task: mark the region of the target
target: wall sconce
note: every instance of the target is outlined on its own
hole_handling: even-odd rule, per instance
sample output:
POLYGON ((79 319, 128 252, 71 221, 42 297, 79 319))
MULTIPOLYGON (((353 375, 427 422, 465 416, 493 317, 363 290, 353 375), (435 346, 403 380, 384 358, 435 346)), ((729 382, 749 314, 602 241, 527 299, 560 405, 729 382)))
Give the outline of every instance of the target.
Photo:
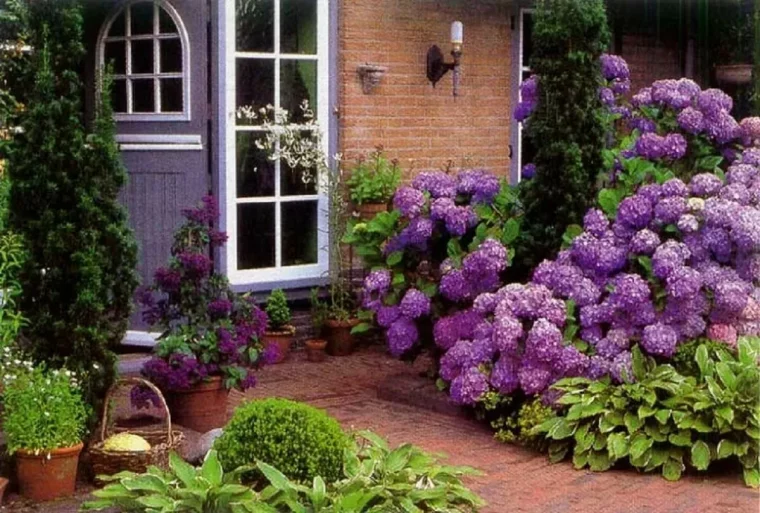
POLYGON ((380 83, 383 77, 388 70, 387 67, 365 63, 357 67, 357 72, 362 83, 362 89, 364 94, 370 94, 380 83))
POLYGON ((451 26, 451 43, 452 47, 451 54, 453 58, 453 62, 449 63, 445 62, 443 54, 440 48, 436 45, 431 46, 427 54, 427 77, 433 85, 434 88, 436 84, 449 70, 453 70, 453 95, 458 97, 460 74, 460 59, 462 54, 463 38, 463 24, 459 21, 454 21, 451 26))

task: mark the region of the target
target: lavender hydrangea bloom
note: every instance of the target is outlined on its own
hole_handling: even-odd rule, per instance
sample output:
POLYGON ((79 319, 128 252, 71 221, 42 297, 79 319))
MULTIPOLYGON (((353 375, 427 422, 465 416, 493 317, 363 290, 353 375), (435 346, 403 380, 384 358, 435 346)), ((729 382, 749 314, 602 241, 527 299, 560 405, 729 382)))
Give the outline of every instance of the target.
POLYGON ((725 112, 721 112, 713 117, 707 118, 705 125, 705 133, 719 144, 725 144, 730 142, 739 137, 741 131, 739 125, 731 115, 725 112))
POLYGON ((614 105, 616 101, 615 94, 610 88, 606 87, 599 88, 599 97, 601 101, 604 105, 610 106, 614 105))
POLYGON ((631 104, 635 107, 639 108, 643 106, 651 105, 653 102, 652 94, 652 90, 651 86, 646 88, 642 88, 639 92, 634 95, 631 100, 631 104))
POLYGON ((524 165, 521 171, 521 177, 524 179, 530 179, 534 177, 535 176, 536 168, 535 164, 531 163, 524 165))
POLYGON ((729 167, 726 174, 727 184, 733 184, 739 183, 749 187, 758 174, 758 170, 756 166, 741 163, 739 164, 735 164, 729 167))
POLYGON ((652 255, 660 244, 660 238, 656 233, 648 229, 643 229, 636 233, 630 242, 630 251, 636 254, 643 255, 652 255))
POLYGON ((412 186, 416 189, 430 193, 432 198, 454 198, 456 195, 457 184, 455 179, 446 173, 438 171, 432 172, 424 172, 417 175, 412 182, 412 186))
POLYGON ((741 163, 756 166, 760 166, 760 148, 746 148, 741 155, 741 163))
POLYGON ((644 350, 650 354, 659 356, 670 357, 674 354, 678 338, 677 334, 674 329, 669 326, 658 323, 645 328, 643 334, 641 341, 641 345, 644 350))
POLYGON ((486 377, 479 371, 477 367, 470 367, 458 376, 451 382, 450 397, 454 403, 462 405, 474 405, 488 390, 488 382, 486 377))
POLYGON ((705 120, 702 112, 692 107, 687 107, 678 114, 677 118, 677 122, 680 128, 686 132, 695 135, 701 133, 705 127, 705 120))
POLYGON ((663 183, 660 189, 662 196, 669 197, 686 197, 688 194, 688 186, 681 180, 677 178, 673 178, 663 183))
POLYGON ((722 113, 731 111, 733 107, 733 102, 732 98, 720 89, 708 89, 701 92, 700 93, 697 98, 697 106, 707 117, 715 117, 722 113))
POLYGON ((493 367, 490 377, 490 384, 502 394, 510 394, 519 388, 520 384, 518 376, 519 365, 518 361, 510 357, 502 355, 496 362, 493 367))
POLYGON ((603 77, 608 80, 621 79, 626 79, 630 78, 630 71, 627 63, 621 56, 610 54, 601 54, 600 59, 603 77))
POLYGON ((687 203, 685 199, 681 197, 666 197, 658 202, 654 209, 654 216, 655 220, 663 224, 672 224, 677 222, 681 216, 687 212, 687 203))
POLYGON ((532 75, 521 84, 520 89, 520 101, 515 111, 514 115, 515 121, 522 122, 528 118, 536 108, 538 100, 538 75, 532 75))
POLYGON ((711 173, 703 173, 694 176, 690 182, 689 187, 691 194, 702 197, 714 195, 722 188, 723 184, 719 177, 711 173))
POLYGON ((740 126, 742 142, 746 147, 756 146, 760 146, 760 117, 749 117, 744 119, 740 122, 740 126))
POLYGON ((411 187, 402 187, 397 190, 393 200, 394 207, 400 211, 405 217, 414 218, 420 215, 425 204, 425 199, 424 195, 421 191, 411 187))
POLYGON ((417 289, 411 288, 405 294, 400 304, 400 312, 405 316, 412 319, 416 319, 429 314, 431 305, 430 299, 423 293, 417 289))
POLYGON ((394 305, 390 306, 383 306, 378 309, 376 318, 378 325, 384 328, 388 328, 400 317, 401 313, 399 306, 394 305))
POLYGON ((652 259, 653 274, 658 278, 665 279, 669 276, 677 269, 683 266, 686 260, 691 254, 689 250, 684 244, 673 241, 668 241, 657 248, 652 259))
POLYGON ((636 229, 641 229, 646 227, 652 219, 652 205, 650 201, 643 197, 639 196, 633 196, 625 199, 620 203, 618 213, 618 220, 630 227, 636 229))
POLYGON ((665 149, 664 147, 665 139, 655 133, 643 133, 636 142, 635 148, 638 156, 650 160, 654 160, 662 158, 665 154, 665 149))
POLYGON ((472 195, 472 203, 487 203, 493 200, 500 190, 500 186, 498 178, 485 170, 475 169, 464 171, 458 175, 459 181, 457 191, 461 194, 472 195))
POLYGON ((609 227, 609 221, 601 210, 597 209, 590 209, 586 214, 583 221, 585 230, 593 235, 597 237, 602 237, 607 231, 609 227))
POLYGON ((411 319, 401 316, 391 325, 386 334, 390 351, 393 356, 399 356, 403 354, 414 346, 418 339, 418 331, 415 322, 411 319))
POLYGON ((632 129, 636 129, 642 134, 655 132, 657 127, 655 122, 649 119, 641 117, 634 117, 629 120, 629 124, 632 129))
POLYGON ((677 160, 681 158, 686 154, 687 148, 687 140, 680 134, 676 133, 672 133, 665 136, 662 142, 661 149, 664 157, 671 160, 677 160))
POLYGON ((699 221, 694 215, 690 214, 684 214, 678 219, 677 224, 677 228, 683 233, 687 234, 696 232, 699 228, 699 221))
POLYGON ((460 302, 470 298, 472 293, 470 288, 470 284, 463 274, 461 270, 456 269, 442 276, 439 289, 443 296, 453 302, 460 302))
POLYGON ((551 382, 552 378, 552 374, 550 368, 544 364, 531 361, 526 361, 518 372, 518 378, 522 389, 525 393, 530 395, 539 393, 546 389, 551 382))

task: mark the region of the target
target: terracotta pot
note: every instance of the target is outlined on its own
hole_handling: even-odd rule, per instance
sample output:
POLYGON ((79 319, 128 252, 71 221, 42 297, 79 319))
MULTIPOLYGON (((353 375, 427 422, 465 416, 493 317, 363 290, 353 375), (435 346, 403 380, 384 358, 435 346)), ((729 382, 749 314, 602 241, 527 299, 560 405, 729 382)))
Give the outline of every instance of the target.
POLYGON ((84 444, 80 443, 71 447, 56 449, 50 452, 49 460, 47 453, 36 454, 19 449, 15 454, 16 462, 16 469, 20 494, 24 497, 38 502, 47 501, 62 497, 73 495, 75 491, 78 463, 84 444))
POLYGON ((715 68, 717 81, 722 83, 740 85, 750 83, 752 79, 752 64, 731 64, 729 65, 717 65, 715 68))
POLYGON ((221 376, 214 376, 207 381, 199 384, 187 390, 169 392, 166 396, 173 422, 179 425, 193 430, 200 433, 205 433, 216 428, 223 427, 227 421, 227 405, 228 391, 223 385, 221 376))
POLYGON ((371 220, 379 213, 387 211, 387 203, 366 203, 366 204, 355 205, 355 209, 358 213, 361 220, 367 221, 371 220))
POLYGON ((0 477, 0 505, 2 505, 5 492, 7 487, 10 481, 6 478, 0 477))
POLYGON ((310 339, 312 340, 307 340, 305 344, 306 348, 307 356, 308 361, 315 362, 321 362, 325 360, 327 356, 326 351, 327 341, 320 339, 310 339))
POLYGON ((334 356, 346 356, 352 354, 355 344, 355 340, 351 333, 352 328, 359 324, 359 319, 351 319, 347 321, 340 321, 327 319, 323 328, 324 335, 327 342, 327 354, 334 356))
POLYGON ((270 363, 281 363, 287 358, 290 352, 295 332, 295 327, 291 326, 286 326, 282 331, 266 331, 262 338, 263 345, 266 347, 272 344, 276 345, 278 350, 278 358, 270 363))

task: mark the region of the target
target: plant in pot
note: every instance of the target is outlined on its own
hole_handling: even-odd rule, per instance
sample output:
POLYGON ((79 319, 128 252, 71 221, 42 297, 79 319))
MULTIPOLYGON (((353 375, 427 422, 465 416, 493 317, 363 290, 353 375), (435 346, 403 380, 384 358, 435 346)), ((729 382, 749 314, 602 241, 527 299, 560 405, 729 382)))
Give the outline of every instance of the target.
MULTIPOLYGON (((254 367, 274 361, 278 353, 272 348, 265 348, 261 342, 267 323, 267 315, 257 307, 250 296, 234 294, 225 277, 215 272, 209 253, 226 242, 226 235, 212 228, 219 215, 215 199, 209 196, 204 198, 201 206, 182 211, 186 221, 176 233, 169 265, 156 271, 154 285, 138 292, 138 300, 144 308, 143 317, 146 322, 163 330, 154 351, 154 357, 144 365, 143 375, 158 386, 166 397, 174 422, 201 433, 225 425, 228 389, 235 388, 245 390, 255 384, 254 367)), ((133 404, 138 407, 147 405, 149 400, 157 401, 150 391, 137 387, 132 390, 133 404)))
POLYGON ((280 363, 286 359, 291 349, 293 339, 296 331, 295 327, 289 324, 291 320, 291 312, 288 306, 287 299, 282 289, 275 289, 271 293, 267 300, 265 310, 268 317, 268 327, 263 336, 263 342, 265 347, 272 351, 276 351, 277 355, 272 363, 280 363))
POLYGON ((366 159, 361 159, 352 170, 346 184, 349 189, 350 198, 362 220, 369 220, 379 213, 387 210, 387 206, 400 182, 401 176, 401 170, 396 160, 388 160, 384 155, 382 146, 378 146, 366 159))
POLYGON ((44 365, 35 366, 30 362, 24 362, 11 371, 6 373, 3 379, 5 408, 3 414, 5 436, 8 452, 15 455, 17 476, 21 495, 35 501, 45 501, 74 494, 79 458, 83 445, 82 441, 86 431, 86 423, 89 415, 88 408, 83 399, 76 376, 69 370, 47 370, 44 365))
POLYGON ((327 356, 326 349, 327 345, 327 341, 321 337, 323 331, 325 318, 324 305, 319 296, 319 289, 312 289, 311 293, 312 315, 312 323, 316 338, 310 339, 305 342, 307 360, 317 363, 325 360, 327 356))
POLYGON ((752 77, 755 23, 749 0, 734 0, 722 4, 717 7, 717 11, 713 16, 713 33, 717 39, 713 55, 716 78, 719 84, 742 85, 750 84, 752 77))

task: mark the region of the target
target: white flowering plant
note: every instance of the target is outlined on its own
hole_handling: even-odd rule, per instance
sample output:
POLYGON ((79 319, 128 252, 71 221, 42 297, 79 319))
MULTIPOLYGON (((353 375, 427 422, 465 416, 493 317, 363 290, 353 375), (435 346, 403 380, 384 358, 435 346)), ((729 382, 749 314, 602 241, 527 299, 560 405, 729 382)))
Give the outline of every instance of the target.
POLYGON ((43 365, 36 366, 22 360, 13 360, 4 368, 3 382, 4 388, 3 395, 4 403, 3 422, 8 451, 12 454, 19 450, 42 454, 48 454, 55 449, 73 446, 81 442, 86 433, 86 426, 89 415, 88 407, 82 397, 78 380, 75 374, 65 369, 48 369, 43 365))

